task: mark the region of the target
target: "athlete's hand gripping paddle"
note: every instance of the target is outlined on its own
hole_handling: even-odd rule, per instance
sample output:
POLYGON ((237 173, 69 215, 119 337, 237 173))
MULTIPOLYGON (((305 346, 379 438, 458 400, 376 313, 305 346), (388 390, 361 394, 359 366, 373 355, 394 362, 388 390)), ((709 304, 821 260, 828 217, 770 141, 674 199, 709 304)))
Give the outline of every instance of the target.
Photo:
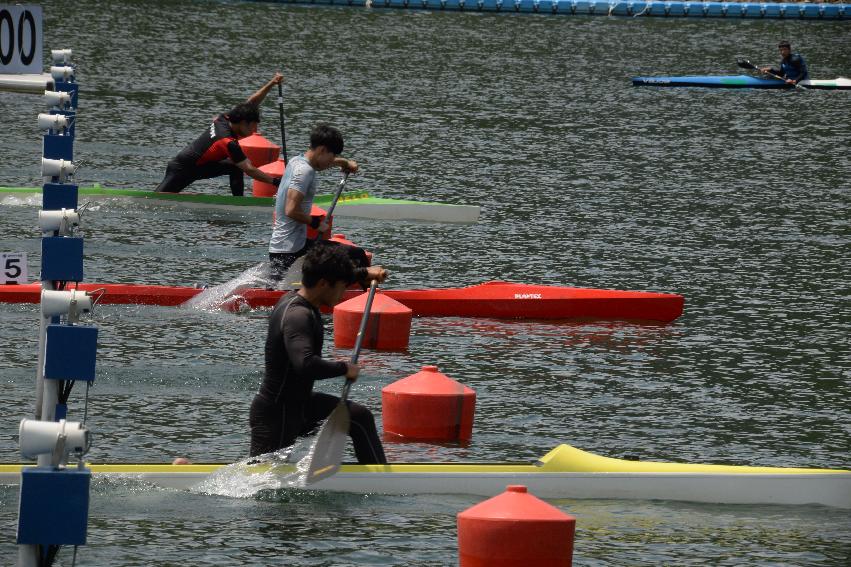
MULTIPOLYGON (((303 254, 295 260, 288 270, 284 278, 284 282, 288 288, 297 288, 301 286, 302 271, 302 267, 304 260, 303 254)), ((338 186, 331 204, 327 212, 326 219, 330 219, 341 195, 345 187, 350 172, 345 172, 338 186)), ((314 244, 322 238, 322 234, 320 231, 314 240, 314 244)))
MULTIPOLYGON (((306 478, 306 483, 311 484, 333 475, 339 470, 350 426, 350 413, 346 402, 353 380, 346 379, 339 403, 322 426, 310 457, 310 463, 306 478)), ((356 364, 358 359, 378 281, 372 280, 351 359, 352 364, 356 364)))

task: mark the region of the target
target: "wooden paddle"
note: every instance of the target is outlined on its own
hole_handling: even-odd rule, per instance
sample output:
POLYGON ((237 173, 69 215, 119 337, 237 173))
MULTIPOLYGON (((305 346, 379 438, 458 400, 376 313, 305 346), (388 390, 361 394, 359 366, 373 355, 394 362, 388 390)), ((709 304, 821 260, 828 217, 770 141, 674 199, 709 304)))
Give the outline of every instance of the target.
MULTIPOLYGON (((339 403, 327 419, 320 430, 310 458, 310 464, 306 478, 306 484, 312 484, 333 475, 339 470, 350 426, 350 414, 346 401, 353 381, 346 378, 339 403)), ((358 359, 372 304, 377 287, 377 281, 372 279, 364 310, 351 359, 352 364, 356 364, 358 359)))
MULTIPOLYGON (((302 270, 304 259, 304 254, 296 259, 288 269, 284 279, 286 287, 293 289, 301 286, 302 270)), ((345 187, 350 172, 345 172, 339 184, 331 204, 327 212, 326 219, 330 219, 338 201, 345 187)), ((314 240, 314 244, 323 238, 320 232, 314 240)))
MULTIPOLYGON (((767 71, 763 71, 763 70, 746 59, 737 59, 737 64, 738 66, 746 69, 755 70, 785 82, 784 78, 774 73, 767 71)), ((808 90, 808 89, 796 82, 792 84, 794 87, 799 89, 808 90)))

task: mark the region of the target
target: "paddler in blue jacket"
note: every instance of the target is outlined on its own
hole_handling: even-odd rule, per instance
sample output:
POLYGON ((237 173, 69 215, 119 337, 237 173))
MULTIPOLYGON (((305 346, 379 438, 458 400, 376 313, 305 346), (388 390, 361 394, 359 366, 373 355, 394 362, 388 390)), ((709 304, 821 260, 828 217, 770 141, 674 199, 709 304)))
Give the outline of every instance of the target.
MULTIPOLYGON (((251 432, 250 456, 256 456, 292 446, 298 437, 307 435, 332 413, 339 401, 338 396, 313 391, 314 381, 341 376, 356 381, 360 367, 350 362, 325 360, 322 356, 324 329, 320 308, 333 306, 340 302, 347 287, 356 282, 366 284, 373 279, 383 283, 388 273, 379 266, 357 269, 342 246, 321 242, 310 248, 305 257, 302 269, 302 288, 285 294, 278 302, 270 315, 265 351, 265 376, 250 408, 249 420, 251 432)), ((348 401, 351 418, 349 434, 352 439, 357 460, 362 464, 385 464, 386 460, 372 414, 365 406, 348 401)))
POLYGON ((778 45, 781 56, 780 68, 776 69, 769 67, 760 67, 761 71, 782 77, 786 83, 793 85, 809 78, 807 66, 803 57, 797 53, 792 54, 790 41, 783 40, 778 45))

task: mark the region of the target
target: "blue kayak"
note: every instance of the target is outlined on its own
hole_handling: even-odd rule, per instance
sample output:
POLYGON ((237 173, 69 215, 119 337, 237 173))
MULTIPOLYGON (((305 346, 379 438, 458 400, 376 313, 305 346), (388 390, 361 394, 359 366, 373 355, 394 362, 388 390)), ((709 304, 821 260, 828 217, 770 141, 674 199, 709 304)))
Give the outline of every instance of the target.
MULTIPOLYGON (((732 88, 781 89, 790 89, 794 87, 778 79, 761 78, 745 75, 731 75, 727 76, 691 76, 669 77, 636 77, 632 79, 633 86, 676 87, 732 88)), ((802 81, 800 85, 808 89, 835 90, 851 90, 851 79, 841 77, 833 80, 815 80, 811 79, 802 81)))

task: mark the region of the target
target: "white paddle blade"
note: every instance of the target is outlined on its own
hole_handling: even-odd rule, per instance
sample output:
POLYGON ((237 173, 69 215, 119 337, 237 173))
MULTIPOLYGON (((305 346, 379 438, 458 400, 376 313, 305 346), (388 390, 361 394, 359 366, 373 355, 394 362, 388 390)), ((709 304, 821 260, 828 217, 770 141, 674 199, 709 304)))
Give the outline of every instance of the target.
POLYGON ((348 436, 350 425, 350 416, 348 406, 342 400, 336 407, 321 428, 314 448, 312 457, 306 478, 306 484, 312 484, 333 475, 339 470, 348 436))

